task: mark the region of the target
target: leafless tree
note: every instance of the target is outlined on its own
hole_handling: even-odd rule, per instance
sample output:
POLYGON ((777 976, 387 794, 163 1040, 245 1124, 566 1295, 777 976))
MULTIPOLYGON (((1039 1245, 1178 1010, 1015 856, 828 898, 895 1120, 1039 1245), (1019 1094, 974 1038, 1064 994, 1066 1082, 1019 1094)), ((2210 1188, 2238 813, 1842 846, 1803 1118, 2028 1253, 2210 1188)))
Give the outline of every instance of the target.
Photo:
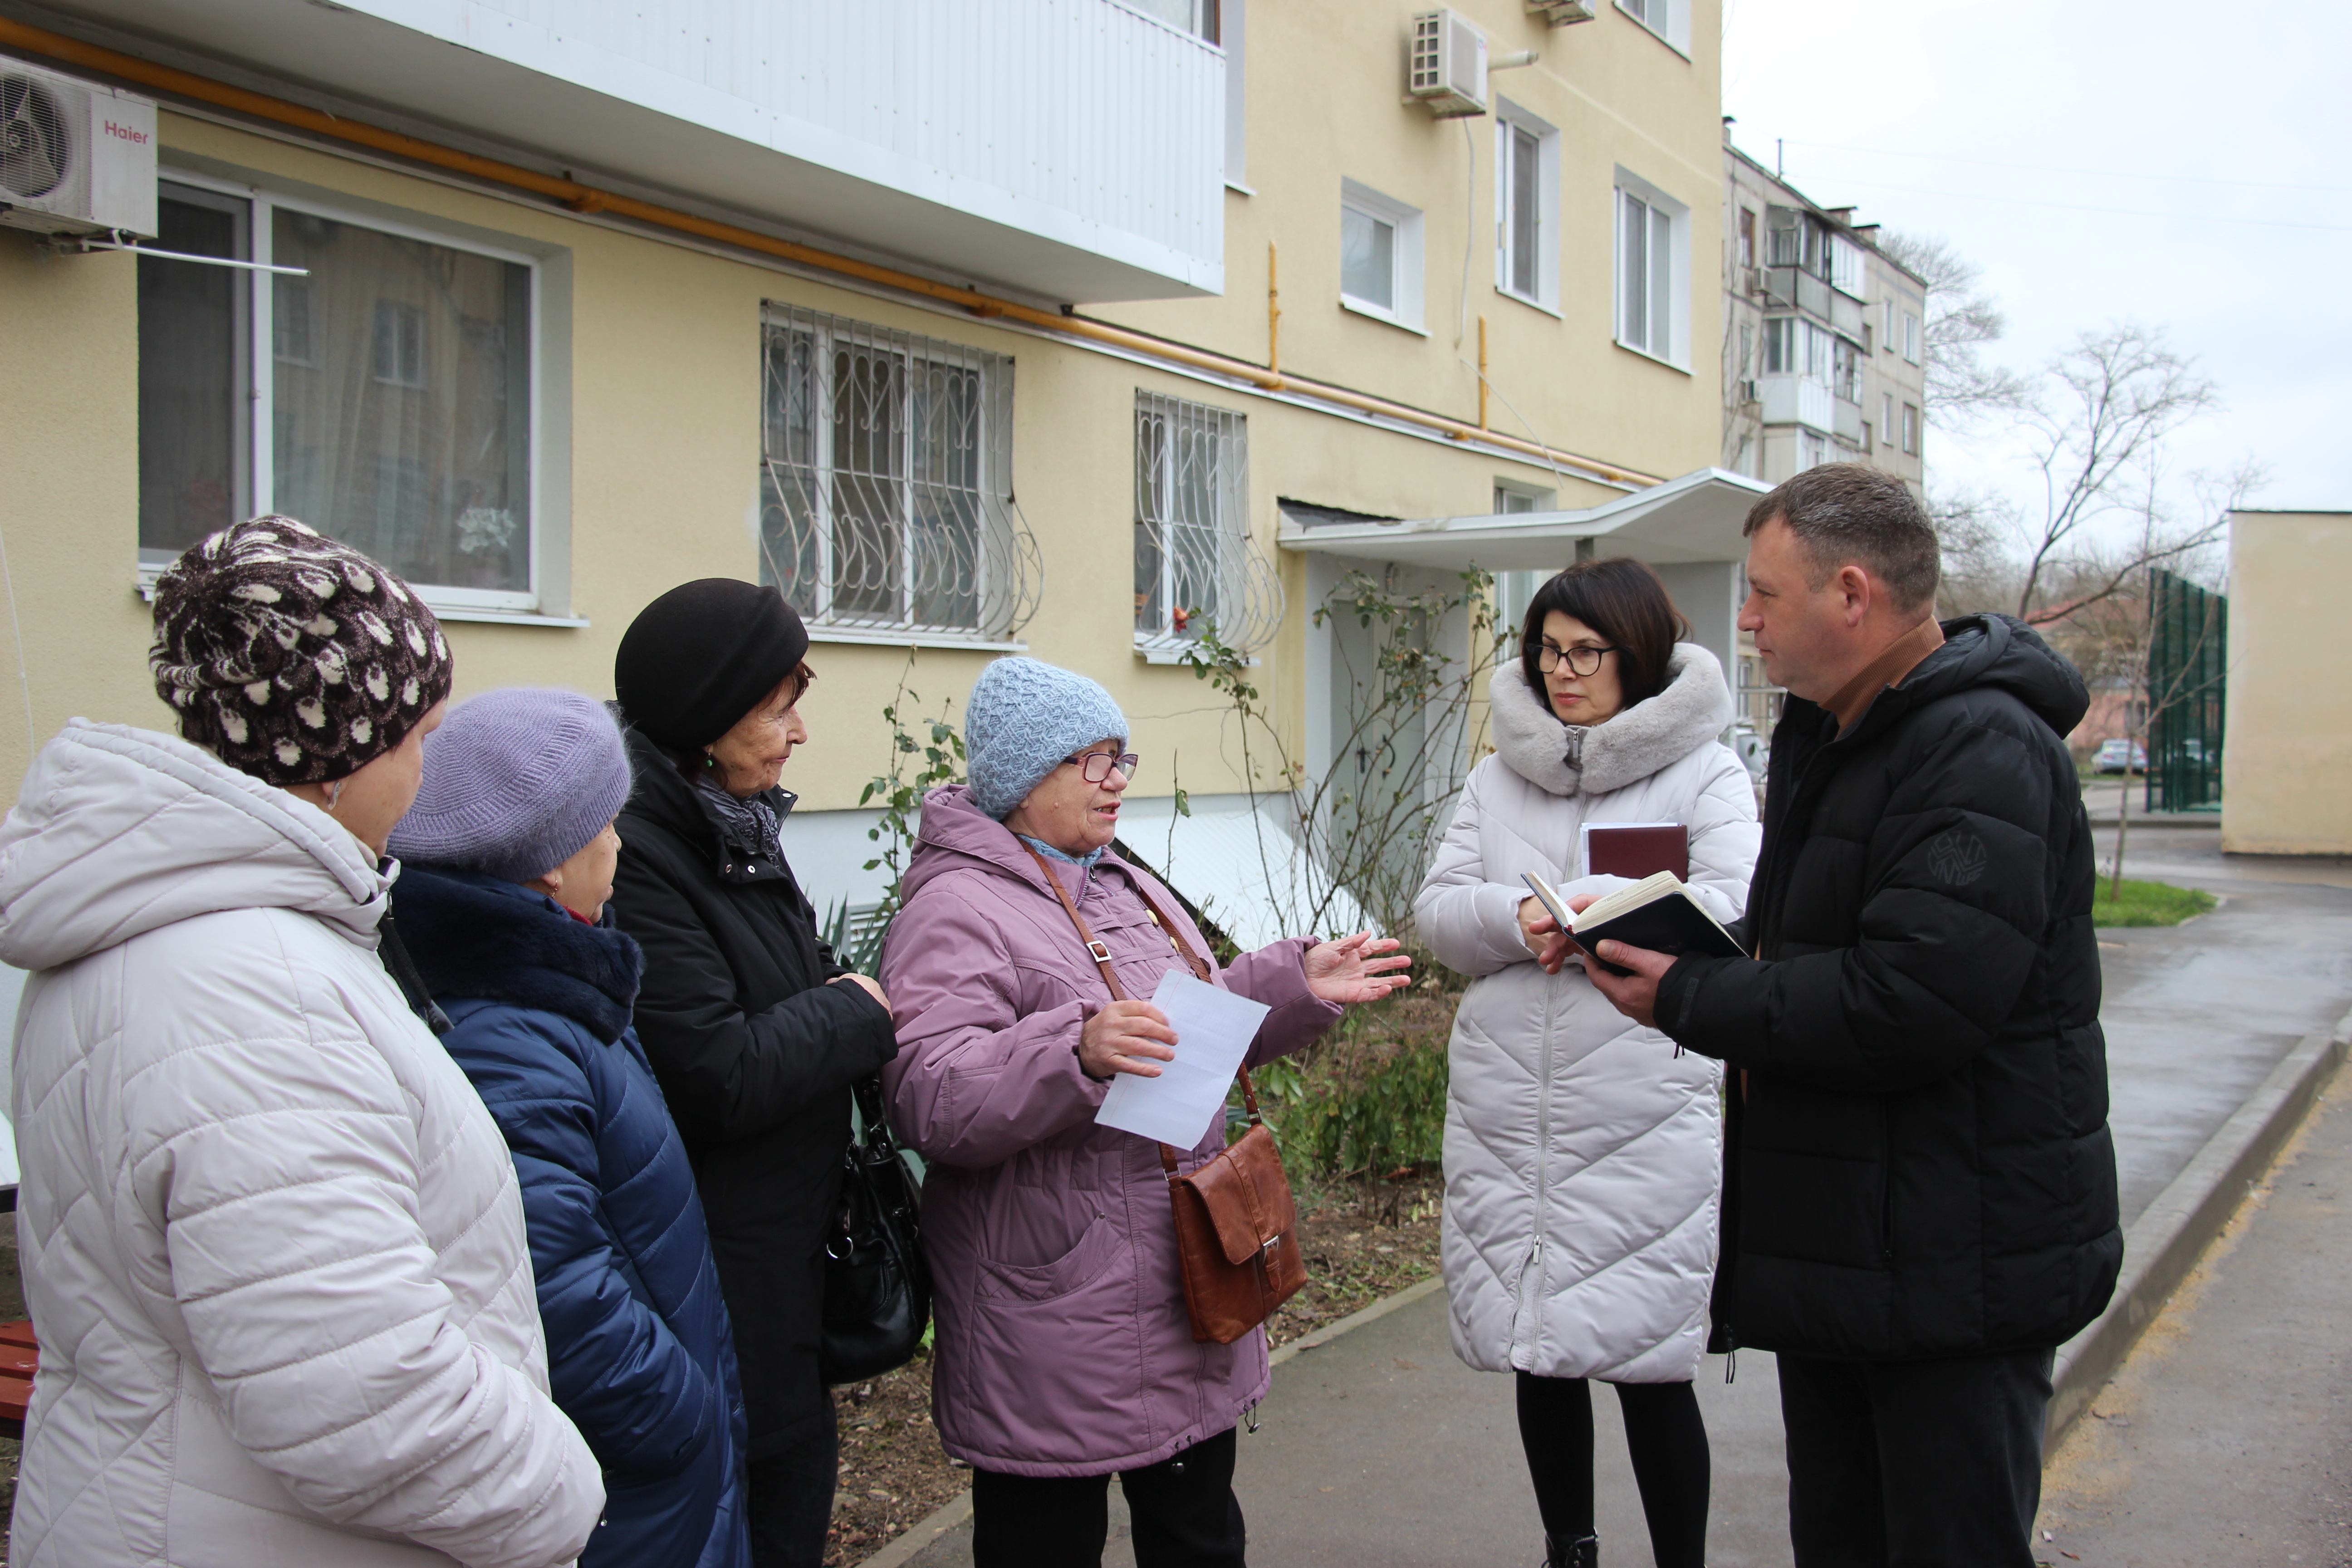
MULTIPOLYGON (((2014 613, 2034 624, 2062 617, 2084 602, 2079 595, 2062 605, 2048 603, 2046 575, 2090 543, 2089 525, 2114 516, 2151 510, 2160 485, 2167 440, 2186 424, 2221 406, 2217 387, 2189 358, 2171 351, 2159 330, 2126 322, 2084 333, 2049 366, 2045 385, 2019 422, 2031 460, 2042 479, 2041 508, 2023 516, 2025 566, 2014 613)), ((2165 531, 2153 543, 2163 554, 2119 561, 2104 586, 2094 586, 2091 597, 2110 597, 2133 573, 2194 546, 2165 531)), ((2208 540, 2223 525, 2215 518, 2191 531, 2208 540)))
POLYGON ((1924 335, 1925 416, 1948 426, 1963 426, 1989 416, 2011 413, 2025 405, 2031 390, 2028 382, 2012 371, 1986 363, 1981 351, 2004 334, 2006 320, 1994 297, 1983 287, 1981 268, 1943 237, 1882 231, 1878 243, 1882 252, 1925 280, 1927 290, 1924 335))

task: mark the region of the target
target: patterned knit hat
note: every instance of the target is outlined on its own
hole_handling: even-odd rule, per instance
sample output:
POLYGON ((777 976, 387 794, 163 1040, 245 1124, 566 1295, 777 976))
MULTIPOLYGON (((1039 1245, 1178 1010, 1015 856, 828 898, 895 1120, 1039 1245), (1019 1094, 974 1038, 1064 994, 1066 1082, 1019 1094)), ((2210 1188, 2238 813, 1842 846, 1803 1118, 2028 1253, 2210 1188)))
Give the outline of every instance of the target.
POLYGON ((151 666, 159 694, 174 709, 184 738, 215 752, 228 764, 274 785, 327 782, 347 776, 399 744, 452 686, 452 658, 435 616, 399 579, 365 556, 289 517, 257 517, 209 536, 184 552, 157 582, 151 666))

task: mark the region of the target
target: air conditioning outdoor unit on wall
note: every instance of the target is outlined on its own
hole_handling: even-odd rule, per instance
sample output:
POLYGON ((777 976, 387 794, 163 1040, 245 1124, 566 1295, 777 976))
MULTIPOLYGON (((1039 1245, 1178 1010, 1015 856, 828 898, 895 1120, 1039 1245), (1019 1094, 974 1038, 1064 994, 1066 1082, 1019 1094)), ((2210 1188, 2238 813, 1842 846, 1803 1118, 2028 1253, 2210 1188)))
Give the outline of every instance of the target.
POLYGON ((1548 25, 1555 28, 1593 19, 1595 13, 1587 0, 1525 0, 1528 14, 1542 16, 1548 25))
POLYGON ((117 231, 152 237, 158 230, 155 102, 0 56, 0 224, 54 235, 117 231))
POLYGON ((1410 96, 1427 104, 1436 118, 1457 118, 1484 114, 1487 108, 1487 41, 1484 34, 1451 9, 1441 9, 1413 15, 1410 42, 1408 89, 1410 96))

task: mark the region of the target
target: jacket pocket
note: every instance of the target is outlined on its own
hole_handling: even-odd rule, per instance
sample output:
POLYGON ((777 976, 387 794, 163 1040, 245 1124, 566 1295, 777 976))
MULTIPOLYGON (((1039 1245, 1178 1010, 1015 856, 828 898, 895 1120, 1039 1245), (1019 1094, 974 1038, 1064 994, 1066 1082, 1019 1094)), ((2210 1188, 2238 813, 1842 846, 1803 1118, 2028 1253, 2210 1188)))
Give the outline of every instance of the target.
POLYGON ((982 1259, 978 1274, 977 1293, 982 1298, 1033 1302, 1047 1302, 1077 1291, 1094 1281, 1116 1260, 1124 1247, 1122 1236, 1105 1215, 1097 1215, 1068 1252, 1046 1263, 1034 1266, 1017 1266, 982 1259))

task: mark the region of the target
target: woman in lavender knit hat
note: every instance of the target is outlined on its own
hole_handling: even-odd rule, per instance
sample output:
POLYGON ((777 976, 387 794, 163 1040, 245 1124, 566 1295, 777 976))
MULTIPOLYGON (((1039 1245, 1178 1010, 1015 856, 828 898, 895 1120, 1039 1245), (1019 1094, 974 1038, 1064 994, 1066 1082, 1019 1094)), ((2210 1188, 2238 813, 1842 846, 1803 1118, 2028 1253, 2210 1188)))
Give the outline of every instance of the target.
POLYGON ((401 930, 425 984, 451 1023, 441 1042, 477 1089, 510 1147, 519 1175, 554 1398, 603 1464, 608 1508, 580 1561, 584 1568, 750 1568, 744 1503, 745 1421, 730 1327, 694 1172, 631 1022, 643 954, 606 911, 621 841, 613 825, 632 783, 620 728, 603 704, 568 690, 511 689, 489 692, 457 707, 425 747, 422 789, 389 843, 404 866, 394 896, 401 930))

